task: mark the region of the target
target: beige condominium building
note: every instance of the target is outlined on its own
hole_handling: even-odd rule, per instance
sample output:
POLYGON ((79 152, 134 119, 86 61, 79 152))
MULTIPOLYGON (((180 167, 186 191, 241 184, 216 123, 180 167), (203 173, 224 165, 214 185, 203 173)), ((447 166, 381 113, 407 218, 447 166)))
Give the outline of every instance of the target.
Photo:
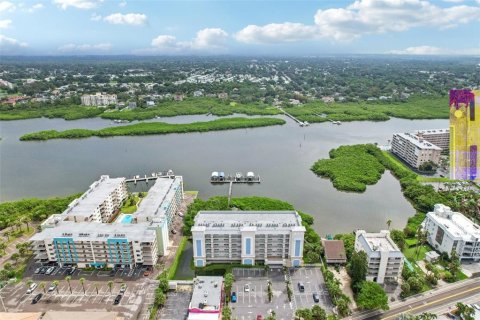
POLYGON ((393 135, 391 147, 391 152, 411 166, 418 169, 423 163, 430 161, 436 164, 439 164, 442 150, 441 148, 413 134, 407 133, 398 133, 393 135))
POLYGON ((428 142, 436 146, 441 148, 443 154, 448 154, 449 150, 450 138, 450 130, 447 128, 443 129, 434 129, 416 130, 414 133, 417 137, 423 139, 428 142))
POLYGON ((194 261, 195 266, 202 267, 211 263, 223 263, 236 262, 247 265, 254 265, 260 263, 267 265, 292 266, 298 266, 302 265, 304 238, 305 228, 298 213, 294 211, 201 211, 196 215, 194 225, 191 230, 193 239, 194 261))
POLYGON ((368 265, 367 280, 376 282, 381 284, 387 281, 394 282, 400 277, 403 268, 404 256, 400 250, 390 237, 390 232, 386 230, 383 230, 378 233, 368 233, 364 230, 356 230, 355 252, 364 251, 367 256, 368 265))
POLYGON ((79 267, 119 267, 144 265, 149 266, 155 265, 159 257, 168 253, 172 221, 183 199, 183 180, 181 176, 158 178, 138 207, 137 211, 126 219, 111 221, 117 214, 127 194, 124 178, 111 178, 107 176, 103 176, 97 181, 79 198, 73 201, 63 213, 50 216, 41 226, 42 230, 31 238, 35 259, 40 262, 52 262, 62 265, 75 265, 79 267))

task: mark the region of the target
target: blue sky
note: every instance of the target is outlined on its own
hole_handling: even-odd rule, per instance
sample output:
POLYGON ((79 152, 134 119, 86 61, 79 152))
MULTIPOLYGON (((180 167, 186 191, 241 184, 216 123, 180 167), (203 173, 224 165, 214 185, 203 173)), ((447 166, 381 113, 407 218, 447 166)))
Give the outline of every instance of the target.
POLYGON ((208 1, 76 0, 8 0, 0 0, 0 54, 62 55, 81 54, 194 55, 228 54, 235 55, 304 55, 380 53, 405 54, 480 54, 480 0, 382 0, 264 1, 256 0, 232 1, 224 0, 208 1))

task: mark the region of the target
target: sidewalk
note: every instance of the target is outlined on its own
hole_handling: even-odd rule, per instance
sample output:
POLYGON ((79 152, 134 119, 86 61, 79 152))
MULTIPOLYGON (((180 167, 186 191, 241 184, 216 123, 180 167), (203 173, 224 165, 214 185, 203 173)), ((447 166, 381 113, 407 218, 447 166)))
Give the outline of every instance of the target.
MULTIPOLYGON (((6 253, 4 256, 0 257, 0 267, 4 267, 2 266, 9 261, 11 256, 19 250, 15 249, 17 244, 27 242, 28 240, 32 235, 32 229, 35 230, 34 228, 36 227, 32 226, 31 225, 30 230, 30 231, 20 237, 15 239, 15 240, 8 244, 7 249, 6 247, 5 252, 6 253)), ((3 239, 6 241, 6 238, 3 239)))

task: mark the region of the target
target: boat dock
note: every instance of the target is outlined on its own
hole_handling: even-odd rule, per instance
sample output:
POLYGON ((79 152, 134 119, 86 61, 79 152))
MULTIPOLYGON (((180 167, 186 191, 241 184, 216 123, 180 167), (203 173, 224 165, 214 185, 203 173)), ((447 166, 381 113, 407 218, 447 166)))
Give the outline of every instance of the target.
POLYGON ((135 185, 138 182, 143 182, 144 180, 147 184, 149 180, 155 180, 158 178, 171 178, 175 176, 173 171, 171 170, 167 170, 169 171, 164 171, 156 173, 152 173, 151 175, 143 175, 145 176, 136 175, 129 179, 125 179, 126 183, 131 183, 132 181, 135 185))
POLYGON ((238 172, 236 174, 232 175, 228 174, 226 176, 224 172, 212 172, 211 179, 210 177, 210 182, 214 184, 218 184, 231 183, 229 184, 238 183, 261 183, 261 179, 259 175, 256 175, 252 172, 248 172, 247 175, 243 175, 242 173, 238 172))
POLYGON ((284 113, 284 115, 285 115, 293 120, 298 123, 301 127, 306 126, 310 125, 309 124, 307 121, 303 122, 301 121, 297 118, 292 115, 284 110, 283 108, 279 107, 277 107, 278 109, 284 113))

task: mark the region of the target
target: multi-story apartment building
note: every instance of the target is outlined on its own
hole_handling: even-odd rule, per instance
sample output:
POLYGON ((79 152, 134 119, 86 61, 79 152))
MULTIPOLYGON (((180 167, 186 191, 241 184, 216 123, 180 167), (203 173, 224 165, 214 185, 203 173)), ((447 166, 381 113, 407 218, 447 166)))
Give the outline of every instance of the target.
POLYGON ((89 188, 80 198, 76 199, 70 203, 66 211, 64 212, 66 220, 78 222, 110 222, 110 220, 116 211, 122 206, 122 202, 127 198, 127 191, 125 178, 111 178, 107 175, 102 175, 100 179, 92 184, 89 188))
POLYGON ((416 130, 414 133, 418 138, 423 139, 428 142, 432 144, 441 148, 443 154, 448 154, 449 150, 450 138, 450 132, 448 128, 446 129, 434 129, 420 130, 416 130))
POLYGON ((424 229, 427 233, 427 239, 430 245, 441 253, 445 252, 451 257, 452 250, 455 250, 461 260, 467 260, 480 261, 480 227, 460 213, 453 212, 450 207, 440 204, 435 204, 433 212, 428 212, 424 224, 424 229))
POLYGON ((117 95, 115 94, 109 94, 96 93, 96 94, 92 95, 94 94, 89 95, 87 94, 81 96, 81 104, 87 106, 107 106, 111 104, 116 104, 117 102, 117 95))
POLYGON ((267 265, 298 266, 302 264, 305 227, 301 224, 301 218, 296 211, 200 211, 195 218, 195 223, 191 230, 193 239, 194 260, 195 266, 201 267, 211 263, 238 262, 247 265, 254 265, 258 263, 263 263, 267 265))
POLYGON ((111 179, 107 176, 102 176, 100 180, 94 183, 80 198, 73 201, 63 213, 50 216, 41 226, 42 230, 31 238, 35 259, 41 262, 54 262, 61 265, 70 264, 80 267, 115 267, 120 266, 155 265, 159 256, 165 255, 168 251, 170 230, 173 218, 183 199, 183 179, 179 175, 172 178, 158 178, 133 215, 130 223, 109 223, 114 212, 120 208, 127 195, 124 178, 111 179))
POLYGON ((386 281, 397 281, 401 274, 403 268, 404 256, 400 250, 390 237, 390 232, 386 230, 383 230, 378 233, 368 233, 364 230, 356 230, 355 251, 363 251, 367 254, 368 268, 366 280, 372 281, 383 284, 386 281))
POLYGON ((415 168, 419 168, 424 163, 430 161, 436 164, 439 164, 442 149, 439 147, 410 133, 398 133, 393 135, 391 146, 391 151, 409 165, 415 168))
POLYGON ((449 103, 450 113, 450 178, 460 180, 472 180, 480 183, 480 154, 479 150, 480 132, 480 90, 467 90, 451 90, 449 103))

